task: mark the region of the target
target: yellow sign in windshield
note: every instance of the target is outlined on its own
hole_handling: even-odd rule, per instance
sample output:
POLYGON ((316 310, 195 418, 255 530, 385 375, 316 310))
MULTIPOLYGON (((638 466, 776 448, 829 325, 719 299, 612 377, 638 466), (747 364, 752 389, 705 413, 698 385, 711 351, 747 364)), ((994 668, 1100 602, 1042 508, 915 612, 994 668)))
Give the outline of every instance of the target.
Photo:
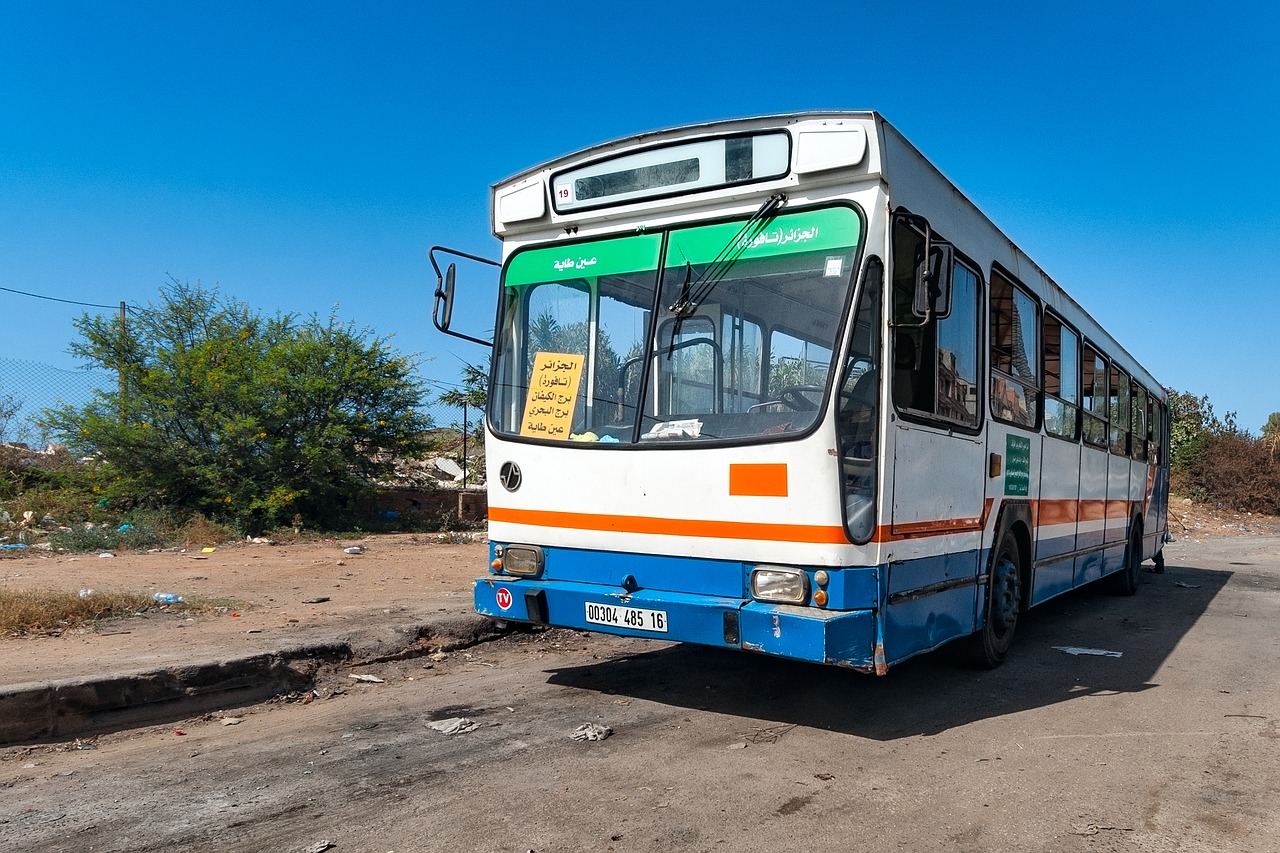
POLYGON ((538 352, 535 356, 520 432, 521 436, 566 439, 570 436, 584 363, 584 355, 576 354, 538 352))

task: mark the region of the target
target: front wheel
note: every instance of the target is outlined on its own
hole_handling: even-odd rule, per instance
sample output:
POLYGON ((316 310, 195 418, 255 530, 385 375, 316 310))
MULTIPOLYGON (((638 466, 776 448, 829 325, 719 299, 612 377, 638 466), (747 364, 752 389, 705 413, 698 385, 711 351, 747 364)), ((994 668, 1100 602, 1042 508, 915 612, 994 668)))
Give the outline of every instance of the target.
POLYGON ((1021 607, 1021 554, 1012 533, 1005 532, 992 558, 987 587, 987 599, 984 626, 971 640, 971 657, 978 666, 989 669, 997 667, 1004 661, 1011 646, 1021 607))

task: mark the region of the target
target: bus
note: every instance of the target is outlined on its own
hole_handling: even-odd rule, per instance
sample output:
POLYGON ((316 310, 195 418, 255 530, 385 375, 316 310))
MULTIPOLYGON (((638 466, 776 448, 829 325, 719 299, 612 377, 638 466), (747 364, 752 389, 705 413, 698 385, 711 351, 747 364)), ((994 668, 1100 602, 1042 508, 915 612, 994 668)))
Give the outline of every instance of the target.
POLYGON ((960 639, 981 666, 1000 665, 1028 608, 1097 580, 1126 596, 1136 593, 1144 560, 1162 571, 1169 483, 1168 407, 1162 385, 879 113, 836 111, 717 121, 631 136, 561 157, 492 186, 492 227, 501 244, 494 340, 451 329, 457 262, 441 273, 439 255, 484 260, 437 246, 428 253, 438 279, 432 316, 437 329, 491 347, 486 434, 491 563, 474 588, 476 612, 497 619, 736 649, 884 674, 892 665, 960 639))

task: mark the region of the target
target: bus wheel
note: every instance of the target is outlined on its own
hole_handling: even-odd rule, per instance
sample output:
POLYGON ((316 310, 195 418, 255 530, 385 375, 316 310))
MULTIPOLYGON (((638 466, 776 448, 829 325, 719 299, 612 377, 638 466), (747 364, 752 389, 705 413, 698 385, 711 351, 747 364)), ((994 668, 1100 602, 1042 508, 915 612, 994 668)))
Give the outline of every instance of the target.
POLYGON ((989 669, 997 667, 1004 661, 1012 642, 1021 607, 1021 557, 1015 537, 1006 531, 992 561, 989 578, 985 622, 982 628, 972 639, 972 657, 978 666, 989 669))
POLYGON ((1142 530, 1139 524, 1135 523, 1131 525, 1129 538, 1125 552, 1123 569, 1112 576, 1111 591, 1118 595, 1132 596, 1137 592, 1142 558, 1142 530))

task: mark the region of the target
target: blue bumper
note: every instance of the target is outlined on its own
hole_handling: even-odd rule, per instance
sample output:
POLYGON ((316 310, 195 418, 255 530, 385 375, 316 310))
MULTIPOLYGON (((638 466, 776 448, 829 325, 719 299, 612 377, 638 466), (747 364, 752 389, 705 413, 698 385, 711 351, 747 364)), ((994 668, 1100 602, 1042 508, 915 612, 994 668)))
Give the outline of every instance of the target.
POLYGON ((519 579, 508 576, 490 575, 477 580, 474 591, 476 612, 498 619, 543 624, 636 637, 739 649, 799 660, 850 667, 873 672, 876 641, 875 610, 829 611, 822 608, 772 604, 738 598, 640 589, 629 593, 620 587, 578 582, 519 579), (663 612, 666 631, 648 630, 587 622, 588 604, 663 612))

